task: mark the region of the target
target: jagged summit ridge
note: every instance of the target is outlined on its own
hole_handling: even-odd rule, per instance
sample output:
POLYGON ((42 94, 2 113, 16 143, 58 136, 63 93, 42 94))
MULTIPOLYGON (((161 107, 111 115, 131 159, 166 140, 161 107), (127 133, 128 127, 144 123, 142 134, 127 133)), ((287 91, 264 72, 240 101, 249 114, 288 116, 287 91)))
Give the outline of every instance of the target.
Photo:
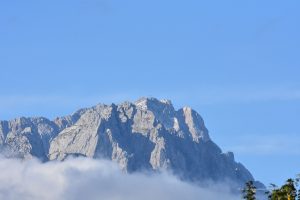
POLYGON ((91 108, 81 109, 69 116, 59 117, 52 121, 45 118, 21 118, 9 121, 0 121, 0 146, 6 154, 23 158, 34 156, 44 161, 53 160, 64 160, 70 155, 80 155, 93 158, 103 158, 110 159, 118 163, 123 170, 129 172, 144 170, 156 171, 166 169, 172 170, 176 174, 185 179, 196 181, 211 180, 231 180, 239 184, 249 180, 254 180, 249 171, 242 164, 235 162, 233 153, 222 153, 221 149, 211 140, 202 118, 197 112, 187 106, 176 111, 170 100, 159 100, 155 98, 142 98, 133 103, 127 101, 118 105, 113 104, 109 105, 99 104, 91 108))
POLYGON ((188 134, 183 134, 188 132, 189 137, 191 137, 194 141, 199 142, 200 139, 205 140, 205 141, 210 140, 208 133, 203 120, 199 114, 189 107, 185 107, 177 111, 174 108, 170 100, 160 100, 153 98, 146 98, 144 97, 135 102, 135 104, 138 109, 152 111, 155 116, 159 122, 163 124, 165 128, 170 130, 172 129, 179 133, 178 134, 183 136, 188 134))

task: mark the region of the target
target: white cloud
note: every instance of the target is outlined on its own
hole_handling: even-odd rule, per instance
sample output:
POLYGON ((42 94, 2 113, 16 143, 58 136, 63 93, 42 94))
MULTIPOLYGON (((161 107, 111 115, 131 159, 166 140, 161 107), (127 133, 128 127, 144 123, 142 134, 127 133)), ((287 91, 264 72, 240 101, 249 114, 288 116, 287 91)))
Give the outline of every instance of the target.
POLYGON ((95 199, 112 200, 169 200, 194 200, 198 199, 217 200, 236 200, 240 198, 229 193, 226 187, 218 185, 207 188, 202 188, 181 181, 174 176, 167 173, 163 173, 158 175, 140 174, 123 174, 116 165, 110 161, 82 158, 70 159, 63 162, 55 162, 41 163, 35 160, 23 161, 12 159, 0 158, 0 199, 12 200, 16 199, 29 200, 69 200, 86 199, 91 200, 95 199))

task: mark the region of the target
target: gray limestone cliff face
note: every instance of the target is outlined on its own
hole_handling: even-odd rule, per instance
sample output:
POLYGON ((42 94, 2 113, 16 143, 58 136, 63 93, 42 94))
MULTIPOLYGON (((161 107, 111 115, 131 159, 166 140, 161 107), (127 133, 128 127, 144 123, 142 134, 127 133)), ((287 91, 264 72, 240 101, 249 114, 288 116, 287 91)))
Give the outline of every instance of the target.
POLYGON ((202 118, 197 112, 187 106, 176 111, 169 100, 160 100, 153 98, 142 98, 133 103, 127 101, 119 105, 106 105, 100 104, 91 108, 82 109, 69 116, 57 118, 53 121, 42 118, 21 118, 10 121, 0 121, 0 146, 24 158, 34 156, 44 160, 63 160, 70 156, 84 156, 92 158, 103 158, 113 160, 126 172, 131 172, 148 170, 152 171, 171 170, 181 178, 192 181, 214 180, 218 181, 229 180, 241 185, 245 182, 254 179, 249 171, 241 164, 236 162, 232 153, 223 153, 219 147, 211 140, 202 118))
POLYGON ((5 155, 5 156, 12 157, 29 158, 33 156, 38 158, 44 161, 48 160, 47 156, 49 152, 50 142, 59 132, 59 129, 55 123, 45 118, 40 117, 36 118, 28 118, 23 117, 8 121, 0 121, 0 135, 1 139, 0 144, 5 155))
POLYGON ((29 158, 34 157, 38 158, 42 161, 47 161, 49 160, 48 156, 50 147, 50 142, 57 136, 59 132, 72 125, 78 120, 80 115, 84 109, 78 111, 72 115, 55 119, 53 122, 43 117, 36 117, 30 118, 22 117, 18 118, 8 121, 0 121, 0 149, 3 155, 7 157, 29 158))

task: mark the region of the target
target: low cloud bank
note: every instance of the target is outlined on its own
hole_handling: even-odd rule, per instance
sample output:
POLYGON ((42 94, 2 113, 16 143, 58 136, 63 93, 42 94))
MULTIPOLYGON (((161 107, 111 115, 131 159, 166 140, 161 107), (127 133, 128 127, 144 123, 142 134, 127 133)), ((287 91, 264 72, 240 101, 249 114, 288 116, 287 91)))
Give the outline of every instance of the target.
POLYGON ((12 159, 0 158, 0 199, 13 200, 17 199, 28 200, 80 200, 84 199, 91 200, 154 200, 196 200, 200 199, 213 200, 237 200, 241 197, 232 195, 225 186, 215 185, 206 188, 202 188, 181 181, 171 174, 165 173, 153 175, 137 173, 135 174, 126 174, 121 172, 116 164, 110 161, 102 160, 96 160, 85 158, 75 158, 69 159, 63 162, 55 162, 41 163, 36 160, 23 161, 12 159))

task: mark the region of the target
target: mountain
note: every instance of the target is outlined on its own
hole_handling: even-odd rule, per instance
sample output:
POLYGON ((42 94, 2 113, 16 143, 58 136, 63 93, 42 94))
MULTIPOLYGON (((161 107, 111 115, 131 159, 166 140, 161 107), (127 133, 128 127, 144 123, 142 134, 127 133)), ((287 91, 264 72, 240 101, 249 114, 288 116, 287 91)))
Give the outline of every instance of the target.
MULTIPOLYGON (((109 105, 99 104, 93 107, 79 110, 71 115, 57 118, 52 121, 43 117, 27 118, 23 117, 8 121, 0 121, 0 144, 2 151, 6 156, 24 158, 36 157, 45 162, 53 160, 65 160, 69 155, 96 158, 104 158, 112 160, 118 163, 122 170, 126 172, 171 170, 182 179, 191 181, 202 182, 207 180, 220 181, 231 181, 241 186, 247 181, 254 179, 250 172, 240 163, 236 162, 232 152, 225 153, 210 139, 208 131, 201 116, 191 108, 187 107, 175 110, 171 102, 167 100, 160 100, 153 98, 142 98, 133 103, 127 101, 119 105, 113 104, 109 105)), ((257 182, 258 185, 263 185, 257 182)))

